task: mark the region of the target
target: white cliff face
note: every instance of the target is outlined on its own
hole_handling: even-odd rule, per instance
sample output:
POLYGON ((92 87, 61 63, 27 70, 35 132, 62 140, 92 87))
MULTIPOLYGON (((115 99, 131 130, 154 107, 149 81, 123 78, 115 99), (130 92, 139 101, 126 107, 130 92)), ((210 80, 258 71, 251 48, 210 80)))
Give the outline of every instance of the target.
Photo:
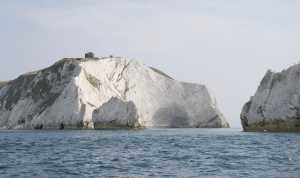
POLYGON ((7 129, 47 129, 70 128, 95 128, 118 127, 226 127, 229 126, 217 107, 215 98, 213 97, 205 86, 196 84, 184 83, 175 80, 160 71, 156 69, 147 67, 134 60, 129 60, 122 58, 105 58, 101 59, 65 59, 58 62, 52 66, 43 70, 23 75, 16 79, 7 83, 0 83, 0 128, 7 129))
POLYGON ((242 124, 245 131, 300 131, 300 65, 295 65, 286 70, 279 73, 275 73, 270 71, 269 70, 263 79, 256 93, 249 102, 245 104, 241 116, 242 124))

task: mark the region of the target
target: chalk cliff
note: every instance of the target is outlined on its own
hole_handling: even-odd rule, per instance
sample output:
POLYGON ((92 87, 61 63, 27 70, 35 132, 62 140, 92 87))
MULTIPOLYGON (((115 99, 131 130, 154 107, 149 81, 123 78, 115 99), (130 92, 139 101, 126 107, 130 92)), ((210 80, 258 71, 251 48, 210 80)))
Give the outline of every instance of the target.
POLYGON ((0 128, 5 129, 72 129, 115 128, 123 127, 127 128, 146 127, 202 127, 206 128, 211 127, 217 128, 229 126, 221 113, 217 107, 216 101, 207 88, 203 85, 180 82, 173 79, 164 73, 154 68, 148 67, 134 60, 128 60, 124 58, 112 57, 107 58, 66 58, 45 69, 38 71, 25 74, 14 80, 0 83, 0 128))
POLYGON ((291 67, 286 70, 278 73, 273 72, 269 70, 266 74, 261 82, 259 87, 255 94, 244 106, 241 115, 241 119, 242 125, 245 131, 276 131, 291 132, 300 131, 300 64, 291 67))

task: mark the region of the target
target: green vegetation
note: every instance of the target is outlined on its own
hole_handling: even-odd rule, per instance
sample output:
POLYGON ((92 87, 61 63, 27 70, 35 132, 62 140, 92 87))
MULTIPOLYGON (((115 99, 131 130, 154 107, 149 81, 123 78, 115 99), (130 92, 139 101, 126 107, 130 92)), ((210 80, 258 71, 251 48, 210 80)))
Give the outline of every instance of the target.
POLYGON ((9 82, 7 81, 0 81, 0 88, 1 88, 7 84, 9 82))
POLYGON ((165 73, 153 67, 150 67, 153 71, 157 73, 170 79, 174 80, 174 79, 165 73))
POLYGON ((268 121, 262 121, 250 124, 246 126, 244 124, 244 130, 247 131, 260 131, 279 132, 300 132, 300 121, 299 121, 295 119, 291 118, 286 120, 279 119, 268 121))
POLYGON ((90 84, 94 87, 99 89, 101 85, 100 79, 99 81, 96 77, 92 76, 94 75, 89 74, 85 71, 84 71, 86 78, 90 84))

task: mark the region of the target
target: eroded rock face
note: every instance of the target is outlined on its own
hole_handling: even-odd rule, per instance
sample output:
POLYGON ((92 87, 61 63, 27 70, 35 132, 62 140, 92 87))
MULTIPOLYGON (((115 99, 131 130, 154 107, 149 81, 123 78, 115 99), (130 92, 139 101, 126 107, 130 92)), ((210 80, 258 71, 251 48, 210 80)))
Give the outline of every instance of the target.
MULTIPOLYGON (((61 61, 52 66, 43 70, 22 75, 16 79, 8 82, 0 88, 0 127, 3 128, 13 129, 17 128, 22 129, 28 129, 57 128, 60 123, 64 122, 68 122, 68 125, 77 125, 82 120, 79 118, 72 118, 72 123, 61 118, 63 114, 58 113, 55 117, 46 119, 45 115, 66 91, 67 87, 69 90, 70 84, 74 78, 80 71, 75 61, 61 61)), ((64 106, 66 110, 69 106, 64 106)), ((60 112, 61 109, 57 111, 60 112)))
POLYGON ((137 111, 135 104, 131 101, 127 102, 120 99, 116 97, 112 97, 109 101, 105 103, 97 109, 93 111, 92 120, 94 124, 94 128, 96 129, 107 128, 136 128, 140 127, 138 120, 138 116, 137 111))
POLYGON ((244 105, 241 115, 241 120, 243 127, 245 131, 266 131, 291 132, 300 131, 300 65, 294 65, 288 69, 283 71, 279 73, 268 71, 265 76, 261 82, 259 87, 255 95, 251 99, 251 100, 244 105))
POLYGON ((228 124, 217 107, 216 101, 207 88, 203 85, 180 82, 175 80, 164 73, 156 69, 148 67, 136 61, 123 58, 113 57, 105 58, 86 59, 82 58, 74 59, 64 59, 45 69, 23 75, 12 81, 0 83, 0 128, 5 129, 81 129, 85 128, 90 129, 104 126, 107 127, 117 127, 121 126, 134 127, 228 127, 228 124))
POLYGON ((192 121, 188 114, 184 109, 185 108, 178 106, 180 105, 172 105, 167 107, 158 109, 154 115, 153 117, 154 125, 156 125, 160 127, 173 128, 178 128, 191 127, 192 125, 192 121))

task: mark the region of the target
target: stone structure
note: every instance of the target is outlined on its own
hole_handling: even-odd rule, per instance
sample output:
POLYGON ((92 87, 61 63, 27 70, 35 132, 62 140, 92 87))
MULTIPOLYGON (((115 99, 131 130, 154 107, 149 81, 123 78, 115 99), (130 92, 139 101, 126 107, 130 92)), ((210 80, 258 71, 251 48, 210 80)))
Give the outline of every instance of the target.
POLYGON ((95 58, 95 56, 93 52, 89 52, 85 53, 85 58, 95 58))

